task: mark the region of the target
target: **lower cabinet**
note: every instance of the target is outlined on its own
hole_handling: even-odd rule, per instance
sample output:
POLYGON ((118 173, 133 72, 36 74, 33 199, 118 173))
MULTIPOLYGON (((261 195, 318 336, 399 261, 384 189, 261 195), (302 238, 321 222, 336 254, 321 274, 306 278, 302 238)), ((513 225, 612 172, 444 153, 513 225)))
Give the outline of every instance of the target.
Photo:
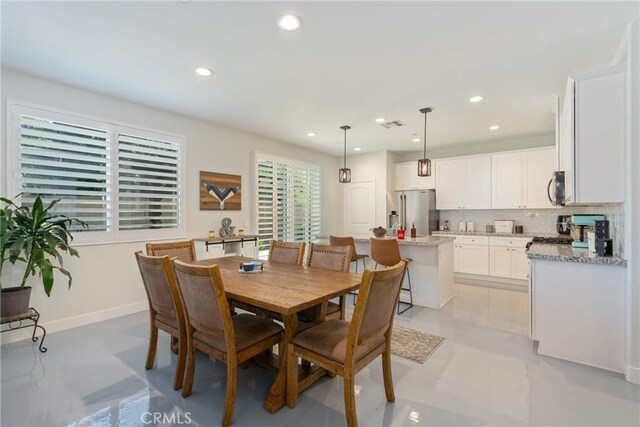
POLYGON ((459 250, 459 272, 468 274, 489 275, 489 248, 486 246, 480 246, 465 244, 461 244, 459 250))
POLYGON ((490 266, 489 270, 491 276, 502 277, 511 277, 512 252, 512 248, 504 247, 496 247, 494 246, 489 249, 490 255, 490 266))
POLYGON ((512 273, 511 277, 515 279, 519 279, 526 280, 529 278, 529 260, 527 256, 527 248, 513 248, 512 257, 512 273))

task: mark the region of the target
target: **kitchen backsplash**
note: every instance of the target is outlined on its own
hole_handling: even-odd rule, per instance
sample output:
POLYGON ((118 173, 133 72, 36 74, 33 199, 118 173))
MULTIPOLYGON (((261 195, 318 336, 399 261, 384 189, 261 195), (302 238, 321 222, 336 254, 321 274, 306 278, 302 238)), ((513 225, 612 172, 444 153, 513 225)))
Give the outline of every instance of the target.
POLYGON ((624 234, 624 204, 613 204, 609 205, 582 207, 568 207, 556 209, 516 210, 440 210, 440 219, 449 221, 450 230, 457 230, 459 221, 473 221, 477 231, 484 231, 486 225, 492 225, 494 220, 504 219, 509 220, 514 220, 516 225, 523 225, 525 233, 556 233, 557 215, 584 214, 604 214, 610 222, 611 235, 614 240, 614 252, 618 254, 624 254, 623 238, 624 234))

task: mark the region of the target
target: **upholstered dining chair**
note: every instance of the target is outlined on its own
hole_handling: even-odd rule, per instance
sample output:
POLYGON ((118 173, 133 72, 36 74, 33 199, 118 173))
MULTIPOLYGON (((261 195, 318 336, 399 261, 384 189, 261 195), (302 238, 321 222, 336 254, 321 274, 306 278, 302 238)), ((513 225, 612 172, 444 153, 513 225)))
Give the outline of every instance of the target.
MULTIPOLYGON (((307 267, 319 268, 336 271, 348 272, 352 257, 352 248, 349 246, 340 246, 324 245, 311 243, 307 263, 307 267)), ((345 297, 341 296, 338 303, 328 301, 325 312, 325 319, 344 319, 345 315, 346 304, 345 297)), ((298 313, 299 320, 306 322, 314 321, 315 312, 315 308, 311 308, 298 313)))
MULTIPOLYGON (((403 258, 400 253, 399 245, 397 239, 371 238, 371 256, 376 264, 376 268, 380 265, 387 267, 396 264, 402 260, 406 260, 408 264, 414 260, 408 258, 403 258)), ((403 313, 413 306, 412 292, 411 277, 409 268, 408 267, 406 276, 408 283, 408 288, 401 287, 401 294, 398 300, 398 305, 397 309, 399 314, 403 313), (408 293, 409 297, 409 301, 402 301, 402 292, 408 293), (400 308, 401 304, 406 306, 402 309, 400 308)))
POLYGON ((180 300, 171 262, 168 256, 159 257, 143 255, 141 251, 135 253, 148 301, 150 318, 150 335, 146 362, 144 367, 148 370, 152 368, 155 361, 159 328, 168 333, 178 343, 177 350, 178 358, 173 386, 177 391, 182 385, 186 358, 187 346, 184 338, 186 329, 182 304, 180 300))
MULTIPOLYGON (((271 320, 248 314, 242 314, 231 316, 219 268, 216 264, 208 267, 187 264, 174 259, 174 270, 177 278, 179 294, 184 307, 186 332, 187 352, 186 375, 181 396, 187 397, 191 394, 194 380, 197 349, 227 364, 227 375, 226 396, 222 421, 223 426, 231 425, 234 411, 238 365, 271 348, 277 344, 279 348, 279 354, 285 354, 282 342, 283 328, 271 320)), ((283 356, 280 362, 280 369, 283 369, 283 356)))
POLYGON ((154 256, 162 256, 167 255, 171 258, 177 257, 180 261, 189 263, 196 260, 196 253, 193 239, 186 241, 181 241, 165 243, 147 243, 146 246, 147 255, 154 256))
POLYGON ((366 268, 366 258, 369 256, 365 254, 358 254, 356 248, 354 238, 350 236, 342 237, 330 235, 330 245, 335 246, 350 246, 352 249, 352 255, 351 262, 355 264, 356 272, 358 272, 358 261, 362 260, 363 269, 366 268))
POLYGON ((271 262, 275 262, 296 265, 302 265, 306 244, 305 242, 291 242, 277 241, 271 241, 268 259, 271 262))
POLYGON ((325 369, 330 373, 342 376, 344 381, 344 397, 347 426, 357 426, 357 417, 355 404, 354 383, 355 374, 381 355, 386 399, 392 403, 395 399, 391 368, 391 335, 396 303, 407 265, 406 261, 402 260, 390 268, 375 270, 365 269, 360 286, 360 293, 350 322, 337 319, 329 320, 300 332, 287 347, 287 405, 292 408, 297 405, 298 393, 298 379, 297 362, 298 356, 325 369))

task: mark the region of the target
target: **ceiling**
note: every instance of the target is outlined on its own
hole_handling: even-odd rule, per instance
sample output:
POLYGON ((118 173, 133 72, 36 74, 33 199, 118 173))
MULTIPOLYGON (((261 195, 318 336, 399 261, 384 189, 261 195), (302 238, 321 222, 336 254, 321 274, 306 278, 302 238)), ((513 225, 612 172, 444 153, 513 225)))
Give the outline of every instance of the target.
POLYGON ((349 148, 362 147, 364 152, 385 149, 404 151, 420 150, 423 142, 411 142, 414 137, 422 138, 423 118, 417 109, 430 105, 428 141, 430 147, 552 133, 554 124, 553 94, 562 93, 568 74, 608 65, 621 39, 627 22, 638 18, 638 2, 228 2, 2 2, 2 66, 271 138, 336 154, 342 151, 342 125, 352 125, 348 138, 349 148), (293 12, 304 20, 301 30, 286 33, 275 25, 280 14, 293 12), (406 127, 385 129, 373 121, 378 117, 403 121, 406 127), (215 75, 205 78, 194 74, 195 67, 211 67, 215 75), (484 95, 484 101, 474 104, 467 101, 473 95, 484 95), (487 129, 492 125, 502 126, 497 132, 487 129), (305 135, 310 131, 318 133, 314 138, 305 135))

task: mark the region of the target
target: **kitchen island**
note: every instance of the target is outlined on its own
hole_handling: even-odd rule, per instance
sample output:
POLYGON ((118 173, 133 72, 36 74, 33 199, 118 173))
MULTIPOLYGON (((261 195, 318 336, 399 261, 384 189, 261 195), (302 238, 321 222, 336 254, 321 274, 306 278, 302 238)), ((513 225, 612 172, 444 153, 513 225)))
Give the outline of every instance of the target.
MULTIPOLYGON (((398 241, 401 255, 412 260, 409 265, 409 273, 411 277, 413 300, 414 305, 438 309, 442 307, 454 297, 453 254, 454 237, 430 236, 425 237, 407 238, 398 241)), ((353 235, 358 253, 370 255, 370 243, 371 235, 353 235)), ((367 263, 368 268, 375 268, 375 262, 369 257, 367 263)), ((408 293, 403 291, 401 295, 402 302, 408 300, 408 293)), ((392 237, 384 237, 388 239, 396 239, 392 237)), ((409 283, 405 283, 403 287, 407 287, 409 283)))

